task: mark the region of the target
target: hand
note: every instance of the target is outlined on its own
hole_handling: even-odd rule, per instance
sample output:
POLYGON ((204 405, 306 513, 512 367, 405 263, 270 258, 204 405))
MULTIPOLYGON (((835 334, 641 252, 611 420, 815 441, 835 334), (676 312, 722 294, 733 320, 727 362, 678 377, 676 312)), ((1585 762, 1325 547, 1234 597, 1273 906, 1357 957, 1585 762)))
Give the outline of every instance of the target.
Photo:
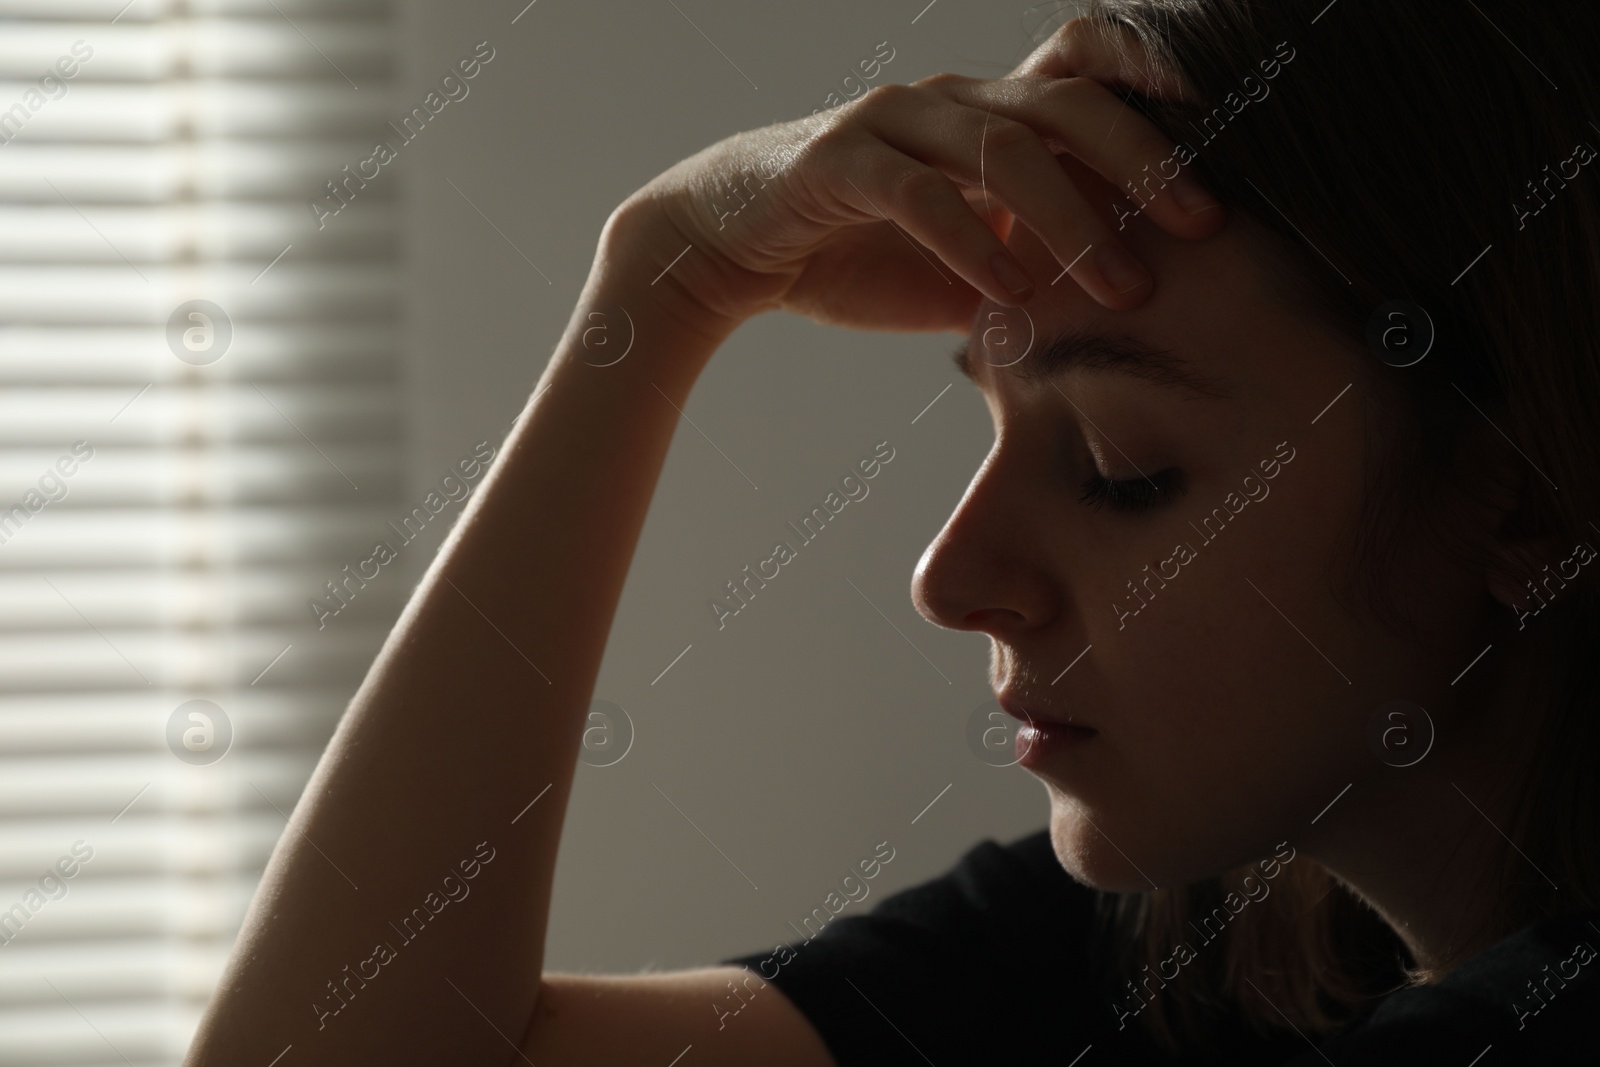
MULTIPOLYGON (((1173 156, 1173 143, 1093 77, 1028 76, 1020 70, 994 81, 940 73, 908 85, 884 84, 836 110, 732 136, 679 163, 634 193, 619 211, 650 222, 631 231, 663 246, 651 255, 664 265, 689 246, 662 278, 709 318, 734 323, 766 310, 781 309, 857 329, 967 331, 981 296, 1015 307, 1057 278, 1028 279, 1003 244, 1014 217, 1034 231, 1075 282, 1106 307, 1126 311, 1151 293, 1154 282, 1118 238, 1117 191, 1173 156), (1131 270, 1103 273, 1109 255, 1132 260, 1131 270), (1012 271, 1027 283, 1020 296, 1008 289, 1012 271)), ((1174 236, 1201 239, 1224 222, 1220 206, 1191 215, 1173 194, 1152 198, 1141 214, 1174 236)), ((1042 48, 1027 63, 1061 65, 1060 55, 1042 48)))
POLYGON ((1156 64, 1131 28, 1125 25, 1088 17, 1078 17, 1070 20, 1057 30, 1006 77, 1091 78, 1112 90, 1132 90, 1148 98, 1174 102, 1195 99, 1181 73, 1156 64))

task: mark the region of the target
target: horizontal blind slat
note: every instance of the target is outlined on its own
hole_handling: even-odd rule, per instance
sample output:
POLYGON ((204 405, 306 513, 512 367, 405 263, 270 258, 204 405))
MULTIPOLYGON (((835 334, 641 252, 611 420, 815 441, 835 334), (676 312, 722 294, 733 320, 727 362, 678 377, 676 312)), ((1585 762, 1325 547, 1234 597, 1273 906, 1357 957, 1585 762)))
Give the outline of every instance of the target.
POLYGON ((377 0, 141 0, 120 12, 106 0, 0 0, 0 594, 0 846, 0 1061, 9 1065, 177 1064, 221 969, 255 884, 322 747, 410 590, 398 571, 458 517, 473 480, 455 474, 429 502, 402 500, 397 233, 409 138, 428 138, 431 113, 396 131, 431 86, 397 92, 389 5, 377 0), (168 722, 189 699, 214 701, 234 733, 227 755, 207 765, 184 762, 168 749, 168 722), (201 298, 224 308, 232 330, 229 349, 213 363, 191 364, 169 347, 168 323, 181 304, 201 298), (382 139, 398 146, 400 162, 344 189, 350 207, 321 225, 311 207, 382 139), (41 876, 79 839, 95 847, 60 899, 40 898, 41 876), (366 581, 346 577, 385 539, 399 555, 366 581), (40 81, 78 40, 94 50, 67 79, 40 81), (57 465, 79 440, 93 446, 93 457, 57 465), (20 907, 26 922, 8 939, 5 920, 20 907), (310 604, 340 607, 319 621, 310 604))

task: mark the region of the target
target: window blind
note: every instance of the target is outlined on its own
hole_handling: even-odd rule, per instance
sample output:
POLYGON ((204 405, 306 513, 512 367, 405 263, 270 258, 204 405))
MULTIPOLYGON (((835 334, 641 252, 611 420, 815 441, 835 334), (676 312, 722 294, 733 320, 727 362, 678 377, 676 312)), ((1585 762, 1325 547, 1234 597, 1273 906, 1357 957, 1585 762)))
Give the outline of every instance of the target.
POLYGON ((364 591, 357 607, 319 631, 307 604, 395 513, 401 495, 395 201, 402 175, 386 173, 321 229, 309 207, 391 116, 391 10, 374 0, 0 0, 0 632, 0 1062, 10 1066, 179 1064, 267 858, 334 722, 373 657, 406 591, 397 580, 364 591))

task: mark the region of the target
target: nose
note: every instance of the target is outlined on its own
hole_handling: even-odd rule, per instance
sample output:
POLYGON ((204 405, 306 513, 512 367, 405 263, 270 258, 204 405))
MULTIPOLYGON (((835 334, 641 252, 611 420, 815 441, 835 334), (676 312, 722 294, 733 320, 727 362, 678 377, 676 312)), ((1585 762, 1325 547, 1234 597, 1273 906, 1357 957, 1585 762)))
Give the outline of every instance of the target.
POLYGON ((912 577, 911 598, 918 612, 929 621, 945 629, 982 631, 996 636, 1049 623, 1060 603, 1041 533, 1041 511, 1026 479, 1026 469, 997 444, 985 459, 951 516, 923 553, 912 577))

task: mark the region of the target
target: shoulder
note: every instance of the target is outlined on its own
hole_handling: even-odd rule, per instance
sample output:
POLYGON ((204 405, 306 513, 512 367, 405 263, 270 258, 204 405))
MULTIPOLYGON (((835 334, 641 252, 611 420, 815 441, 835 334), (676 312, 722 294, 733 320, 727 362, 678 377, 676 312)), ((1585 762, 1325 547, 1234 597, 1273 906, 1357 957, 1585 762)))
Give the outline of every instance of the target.
POLYGON ((775 946, 774 950, 720 961, 750 968, 778 987, 812 1023, 840 1064, 920 1062, 914 1049, 955 1062, 1034 1062, 1036 1057, 1056 1056, 1110 1019, 1107 996, 1095 985, 1101 971, 1094 956, 1095 892, 1072 879, 1059 865, 1045 829, 1001 844, 989 838, 967 849, 942 875, 885 896, 862 912, 837 915, 819 930, 775 946))
POLYGON ((1321 1045, 1321 1051, 1336 1060, 1381 1065, 1428 1061, 1469 1063, 1493 1047, 1496 1062, 1566 1062, 1563 1056, 1593 1056, 1595 1019, 1600 1017, 1600 912, 1584 912, 1551 918, 1526 927, 1457 967, 1436 983, 1404 989, 1386 997, 1364 1021, 1321 1045))

